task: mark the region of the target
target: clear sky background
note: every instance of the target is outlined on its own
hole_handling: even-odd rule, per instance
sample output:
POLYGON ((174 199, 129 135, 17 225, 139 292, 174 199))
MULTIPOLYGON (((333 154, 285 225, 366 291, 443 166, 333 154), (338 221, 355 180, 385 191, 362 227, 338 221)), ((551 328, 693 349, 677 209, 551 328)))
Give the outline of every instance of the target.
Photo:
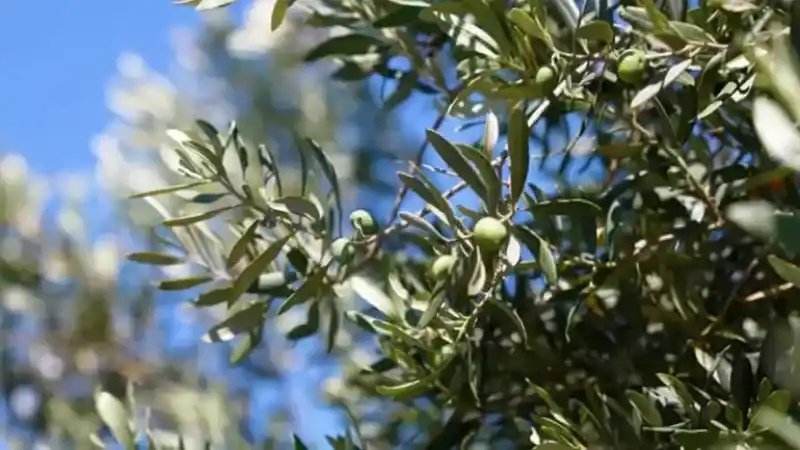
POLYGON ((169 32, 174 26, 194 24, 199 20, 192 10, 171 5, 169 0, 142 1, 126 0, 39 1, 21 1, 5 2, 0 20, 0 53, 5 57, 0 69, 0 150, 23 154, 36 172, 54 173, 61 171, 93 171, 95 160, 89 145, 91 137, 102 130, 113 117, 106 105, 105 94, 110 79, 116 72, 117 59, 121 53, 130 51, 142 55, 151 67, 163 71, 174 56, 169 41, 169 32))

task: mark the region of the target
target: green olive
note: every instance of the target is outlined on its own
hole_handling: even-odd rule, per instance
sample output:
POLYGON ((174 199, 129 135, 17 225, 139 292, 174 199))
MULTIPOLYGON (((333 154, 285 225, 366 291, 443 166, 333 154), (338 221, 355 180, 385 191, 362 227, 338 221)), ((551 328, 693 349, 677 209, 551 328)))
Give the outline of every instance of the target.
POLYGON ((378 231, 377 223, 373 217, 368 211, 361 209, 351 212, 350 219, 351 223, 355 229, 365 235, 372 235, 377 233, 378 231))
POLYGON ((432 263, 430 270, 431 277, 436 281, 440 281, 446 279, 450 274, 458 259, 452 255, 443 255, 445 256, 440 256, 432 263))
POLYGON ((508 237, 508 228, 499 220, 492 217, 484 217, 477 222, 473 230, 473 236, 475 242, 481 250, 490 251, 498 250, 508 237))
POLYGON ((545 94, 549 94, 556 88, 558 80, 555 70, 550 65, 546 65, 539 68, 535 77, 535 84, 539 90, 540 93, 545 94))
POLYGON ((331 252, 334 258, 338 261, 342 263, 346 263, 352 260, 355 254, 355 249, 350 240, 350 239, 341 237, 337 239, 332 242, 331 247, 331 252))
POLYGON ((620 80, 630 84, 638 84, 642 79, 647 65, 644 52, 640 50, 632 50, 619 60, 617 73, 620 80))

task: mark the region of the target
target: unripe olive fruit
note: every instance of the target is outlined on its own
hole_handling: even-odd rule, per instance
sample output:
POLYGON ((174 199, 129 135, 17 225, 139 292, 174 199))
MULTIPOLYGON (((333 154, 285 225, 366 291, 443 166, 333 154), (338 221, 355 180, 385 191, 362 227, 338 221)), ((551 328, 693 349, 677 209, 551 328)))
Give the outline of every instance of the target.
POLYGON ((475 243, 483 250, 498 250, 508 237, 508 228, 499 220, 492 217, 482 217, 475 225, 473 231, 475 243))
POLYGON ((619 60, 617 73, 620 80, 630 84, 636 84, 642 80, 646 67, 645 53, 640 50, 632 50, 619 60))
POLYGON ((350 219, 351 223, 355 229, 366 235, 372 235, 378 232, 377 224, 372 215, 368 211, 361 209, 351 212, 350 219))
POLYGON ((334 258, 338 261, 343 263, 348 262, 352 259, 355 254, 355 249, 351 242, 349 238, 338 238, 332 242, 331 247, 331 252, 334 258))
POLYGON ((457 261, 456 257, 452 255, 445 255, 439 257, 435 260, 431 266, 430 271, 431 276, 434 280, 439 281, 446 279, 452 271, 454 266, 457 261))
POLYGON ((535 84, 542 94, 549 94, 554 90, 558 81, 556 72, 551 66, 546 65, 539 68, 535 77, 535 84))

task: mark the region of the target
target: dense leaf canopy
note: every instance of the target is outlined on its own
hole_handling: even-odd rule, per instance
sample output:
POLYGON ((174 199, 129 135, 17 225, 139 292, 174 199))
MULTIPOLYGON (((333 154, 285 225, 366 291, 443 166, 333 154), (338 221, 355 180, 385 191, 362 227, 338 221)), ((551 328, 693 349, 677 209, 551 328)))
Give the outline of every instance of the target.
MULTIPOLYGON (((154 266, 190 265, 189 274, 157 281, 160 290, 192 292, 195 308, 223 308, 228 312, 202 338, 209 343, 235 341, 231 364, 245 363, 262 344, 272 322, 300 310, 305 318, 285 334, 292 341, 316 339, 345 367, 344 381, 329 397, 348 411, 352 431, 329 440, 333 448, 482 448, 611 449, 800 448, 800 430, 792 421, 800 394, 793 351, 798 320, 800 197, 794 171, 800 170, 800 72, 798 66, 800 7, 744 0, 582 2, 567 0, 384 0, 311 2, 275 0, 268 31, 281 30, 289 16, 329 33, 303 55, 303 65, 329 64, 333 81, 356 84, 381 78, 388 89, 381 113, 421 100, 438 116, 426 131, 424 143, 391 181, 377 164, 365 171, 398 188, 388 218, 345 200, 341 168, 324 142, 302 130, 292 130, 290 161, 268 141, 244 131, 238 120, 220 124, 202 119, 165 131, 170 143, 162 151, 174 184, 134 195, 159 213, 158 243, 127 258, 154 266), (371 352, 369 362, 349 358, 342 334, 371 352), (449 138, 442 124, 459 120, 463 133, 449 138)), ((133 441, 125 398, 98 394, 97 411, 121 443, 133 441)), ((233 0, 180 1, 202 11, 227 7, 233 0)))

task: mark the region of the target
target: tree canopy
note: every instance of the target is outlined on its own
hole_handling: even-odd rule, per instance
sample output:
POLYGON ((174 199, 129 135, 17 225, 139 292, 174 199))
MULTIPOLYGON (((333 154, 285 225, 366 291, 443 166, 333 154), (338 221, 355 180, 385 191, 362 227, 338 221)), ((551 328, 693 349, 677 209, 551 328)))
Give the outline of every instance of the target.
MULTIPOLYGON (((281 334, 290 341, 317 341, 342 369, 342 379, 327 391, 329 402, 345 410, 351 426, 328 440, 333 449, 446 448, 623 449, 800 448, 795 346, 798 323, 800 196, 795 172, 800 169, 800 64, 800 8, 786 3, 739 0, 582 2, 567 0, 420 0, 306 1, 274 0, 269 23, 261 21, 258 32, 323 30, 297 64, 327 71, 332 86, 353 86, 352 97, 368 82, 383 82, 381 100, 360 117, 382 117, 411 102, 422 102, 434 117, 419 148, 342 151, 330 127, 296 126, 281 113, 223 121, 193 116, 164 128, 158 151, 168 183, 131 196, 159 215, 148 242, 126 258, 143 265, 186 268, 179 277, 160 272, 157 289, 186 296, 194 308, 226 311, 202 338, 209 343, 233 342, 230 364, 252 364, 277 337, 275 323, 299 311, 304 319, 281 334), (362 192, 377 188, 389 211, 384 218, 362 192), (385 162, 401 159, 405 166, 390 175, 385 162), (442 124, 456 122, 462 133, 449 137, 442 124)), ((133 384, 126 394, 99 388, 93 407, 120 443, 130 449, 141 426, 131 427, 137 389, 133 384)), ((185 0, 178 3, 203 11, 225 8, 235 0, 185 0)), ((274 448, 308 448, 298 436, 270 441, 274 448)), ((174 448, 149 434, 150 448, 174 448)), ((269 76, 248 66, 247 77, 269 76)), ((370 146, 397 146, 377 138, 370 146)), ((242 439, 242 449, 261 445, 242 439)))

